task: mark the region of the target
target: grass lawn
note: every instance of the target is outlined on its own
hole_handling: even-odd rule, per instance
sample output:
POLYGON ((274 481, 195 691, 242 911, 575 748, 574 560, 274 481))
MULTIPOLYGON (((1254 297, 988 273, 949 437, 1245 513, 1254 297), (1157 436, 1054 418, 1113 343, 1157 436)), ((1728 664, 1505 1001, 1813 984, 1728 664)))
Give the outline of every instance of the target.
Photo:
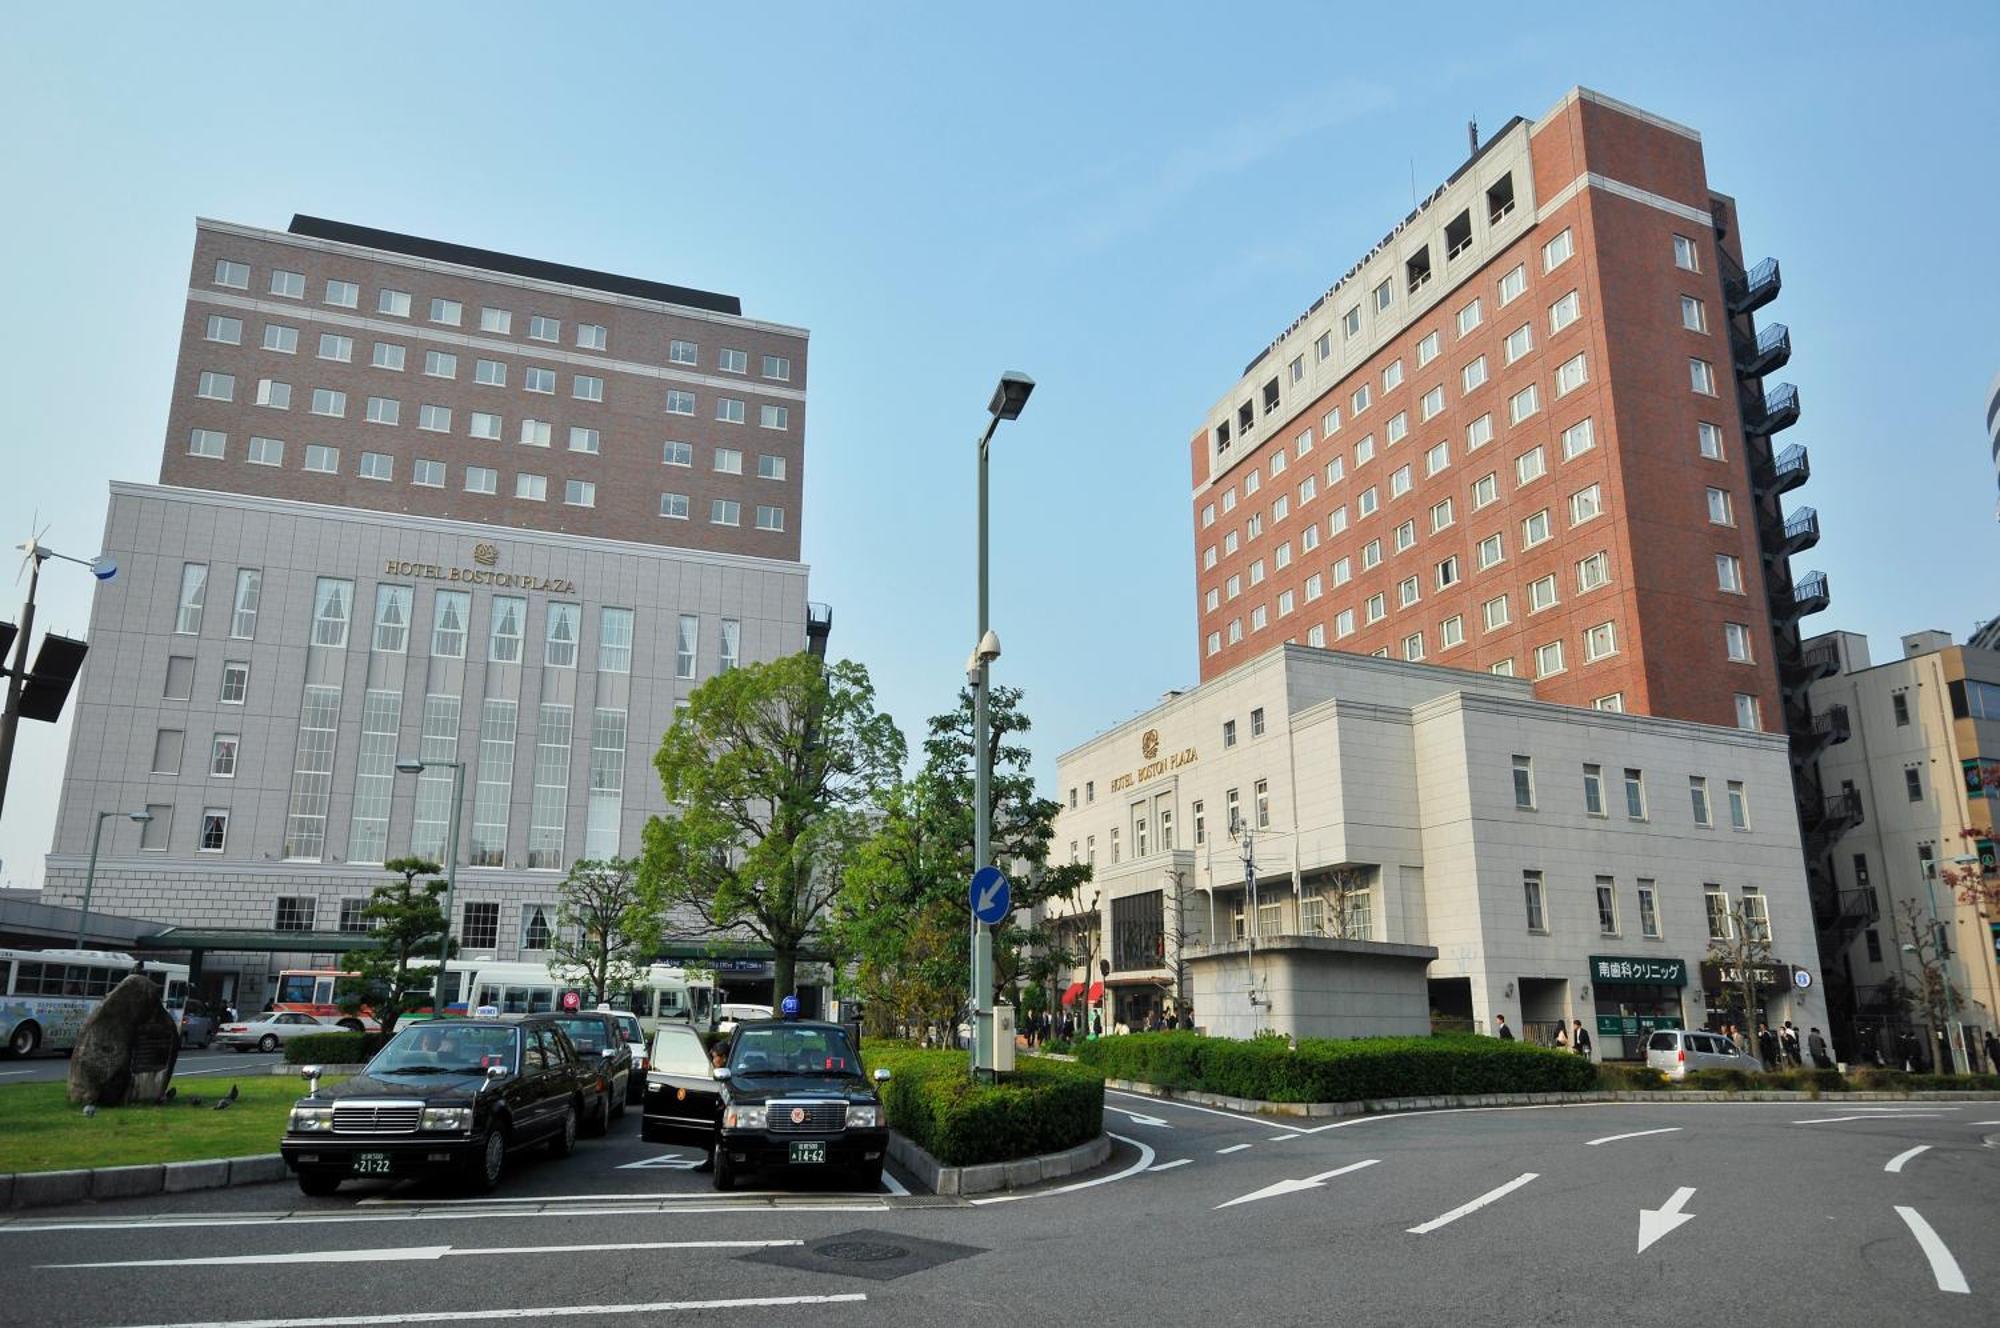
POLYGON ((226 1075, 176 1081, 177 1099, 161 1107, 139 1106, 100 1110, 90 1119, 66 1101, 66 1084, 59 1082, 0 1085, 0 1173, 69 1169, 276 1153, 291 1104, 305 1093, 298 1078, 257 1073, 231 1081, 226 1075), (235 1082, 241 1097, 226 1110, 215 1111, 212 1104, 235 1082), (188 1104, 190 1096, 204 1099, 200 1107, 188 1104))

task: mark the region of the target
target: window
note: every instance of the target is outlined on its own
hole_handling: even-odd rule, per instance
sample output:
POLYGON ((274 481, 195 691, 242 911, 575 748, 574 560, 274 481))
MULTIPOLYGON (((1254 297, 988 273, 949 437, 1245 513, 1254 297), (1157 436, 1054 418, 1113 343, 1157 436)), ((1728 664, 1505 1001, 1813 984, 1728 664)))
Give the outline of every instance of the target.
POLYGON ((488 658, 490 662, 511 664, 521 662, 526 606, 526 600, 518 597, 496 596, 492 602, 488 658))
POLYGON ((1910 711, 1906 692, 1899 691, 1891 694, 1892 712, 1895 724, 1900 727, 1910 725, 1910 711))
POLYGON ((466 626, 470 607, 470 593, 461 591, 438 591, 434 606, 434 626, 430 653, 437 658, 463 659, 465 655, 466 626))
POLYGON ((1359 515, 1364 517, 1374 514, 1379 508, 1379 496, 1375 486, 1370 486, 1359 495, 1357 502, 1357 510, 1359 515))
POLYGON ((1689 361, 1690 378, 1692 390, 1699 394, 1711 396, 1716 395, 1715 378, 1713 366, 1709 361, 1692 357, 1689 361))
POLYGON ((177 775, 180 771, 185 736, 184 731, 163 729, 157 731, 154 751, 149 769, 152 774, 177 775))
POLYGON ((740 503, 732 500, 716 499, 711 501, 711 524, 730 526, 740 526, 740 503))
POLYGON ((547 479, 544 475, 529 473, 518 473, 517 477, 515 497, 522 500, 537 501, 545 501, 547 494, 547 479))
POLYGON ((1681 321, 1685 329, 1704 334, 1707 330, 1705 307, 1702 301, 1692 296, 1682 295, 1680 299, 1681 321))
POLYGON ((1473 487, 1473 498, 1475 510, 1497 501, 1497 474, 1489 473, 1476 480, 1473 487))
POLYGON ((1616 936, 1619 932, 1614 878, 1599 875, 1595 881, 1595 894, 1600 934, 1607 936, 1616 936))
POLYGON ((1562 642, 1558 640, 1537 647, 1535 651, 1536 673, 1537 678, 1551 676, 1565 671, 1562 642))
POLYGON ((1599 516, 1602 512, 1601 491, 1600 485, 1594 483, 1575 493, 1570 497, 1571 521, 1572 526, 1584 523, 1599 516))
POLYGON ((451 431, 451 410, 447 407, 429 404, 420 405, 418 426, 421 430, 447 433, 451 431))
POLYGON ((376 397, 370 397, 367 401, 365 416, 369 423, 392 426, 399 424, 400 414, 400 402, 395 399, 376 397))
POLYGON ((522 445, 546 448, 550 446, 552 441, 552 427, 549 422, 532 419, 522 419, 518 441, 522 445))
POLYGON ((278 324, 267 324, 264 329, 263 348, 268 351, 286 354, 296 354, 298 334, 296 329, 278 324))
MULTIPOLYGON (((1333 585, 1337 587, 1346 585, 1351 578, 1352 568, 1352 561, 1350 556, 1344 556, 1333 563, 1331 570, 1333 585)), ((1317 598, 1316 592, 1309 594, 1309 598, 1317 598)))
POLYGON ((1307 646, 1318 649, 1324 649, 1326 640, 1326 627, 1322 624, 1314 624, 1308 628, 1307 637, 1307 646))
POLYGON ((1567 428, 1561 433, 1561 444, 1564 461, 1569 461, 1595 447, 1594 427, 1591 419, 1587 418, 1567 428))
POLYGON ((1616 653, 1615 626, 1613 622, 1605 622, 1586 629, 1584 638, 1586 662, 1594 662, 1616 653))
POLYGON ((205 371, 200 374, 198 379, 197 396, 206 399, 228 402, 234 400, 234 375, 205 371))
POLYGON ((572 426, 569 431, 568 449, 573 452, 594 455, 599 454, 601 449, 601 436, 599 430, 577 426, 572 426))
POLYGON ((573 376, 573 395, 574 399, 601 403, 604 399, 604 378, 596 376, 577 375, 573 376))
POLYGON ((1404 380, 1404 367, 1401 359, 1397 358, 1384 368, 1382 375, 1382 384, 1385 392, 1392 390, 1401 385, 1404 380))
POLYGON ((1709 883, 1704 886, 1705 909, 1709 940, 1714 941, 1726 941, 1731 937, 1732 929, 1729 906, 1726 894, 1719 885, 1709 883))
POLYGON ((1608 558, 1606 552, 1600 551, 1578 561, 1576 566, 1577 580, 1579 593, 1588 591, 1604 584, 1608 581, 1608 558))
POLYGON ((213 735, 208 773, 213 778, 231 778, 235 776, 240 743, 239 735, 218 733, 213 735))
POLYGON ((318 351, 318 358, 343 363, 352 361, 353 341, 351 337, 328 333, 322 333, 319 338, 318 351))
POLYGON ((358 307, 360 291, 359 284, 349 281, 329 279, 325 284, 324 302, 338 307, 351 308, 358 307))
POLYGON ((373 367, 400 372, 404 370, 406 361, 406 348, 398 343, 378 342, 373 343, 371 362, 373 367))
POLYGON ((502 418, 497 414, 486 412, 472 412, 469 424, 469 433, 471 437, 487 440, 498 441, 502 435, 502 418))
POLYGON ((1287 541, 1279 544, 1275 552, 1273 565, 1275 570, 1282 570, 1289 566, 1293 560, 1291 543, 1287 541))
POLYGON ((272 270, 268 293, 286 298, 303 299, 305 292, 305 277, 300 273, 278 270, 272 270))
POLYGON ((1551 524, 1548 509, 1543 509, 1532 514, 1523 521, 1521 547, 1525 549, 1531 548, 1550 538, 1551 524))
POLYGON ((554 369, 540 366, 529 366, 524 371, 524 390, 540 394, 554 394, 557 388, 557 374, 554 369))
POLYGON ((1870 928, 1865 933, 1867 959, 1873 963, 1882 963, 1883 953, 1879 930, 1870 928))
POLYGON ((552 668, 572 669, 576 667, 578 643, 580 636, 580 606, 573 603, 552 602, 547 606, 545 636, 545 666, 552 668))
POLYGON ((1731 497, 1727 490, 1708 486, 1706 490, 1706 499, 1708 519, 1711 524, 1726 526, 1734 526, 1731 497))
POLYGON ((344 649, 347 645, 350 613, 354 586, 352 581, 332 578, 320 578, 316 581, 314 603, 314 620, 311 644, 320 647, 344 649))
POLYGON ((480 331, 488 333, 511 334, 511 311, 483 306, 480 312, 479 325, 480 331))
POLYGON ((1218 653, 1221 647, 1221 637, 1219 632, 1210 632, 1206 639, 1205 646, 1206 654, 1212 656, 1218 653))
POLYGON ((1542 873, 1537 870, 1523 871, 1523 886, 1527 928, 1530 932, 1545 933, 1548 929, 1544 906, 1543 880, 1542 873))
POLYGON ((608 332, 604 326, 593 324, 578 324, 576 331, 576 346, 581 349, 606 350, 608 345, 608 332))
POLYGON ((400 654, 406 651, 412 607, 412 589, 406 586, 378 585, 372 644, 372 649, 378 652, 400 654))
POLYGON ((1510 621, 1509 604, 1509 596, 1502 595, 1486 601, 1482 605, 1482 621, 1484 630, 1491 631, 1507 625, 1510 621))
POLYGON ((1336 638, 1344 638, 1353 634, 1355 630, 1355 614, 1353 609, 1343 609, 1336 614, 1334 626, 1336 638))
POLYGON ((669 390, 666 395, 666 409, 668 413, 690 416, 696 414, 696 404, 695 395, 691 392, 676 390, 669 390))
POLYGON ((1698 447, 1700 455, 1705 458, 1718 461, 1724 458, 1722 431, 1716 424, 1701 421, 1698 425, 1698 447))
POLYGON ((1510 398, 1508 403, 1510 424, 1517 425, 1538 412, 1539 408, 1538 389, 1533 383, 1510 398))
POLYGON ((1253 787, 1256 824, 1259 829, 1270 828, 1270 800, 1267 780, 1257 780, 1253 787))
POLYGON ((745 422, 745 403, 741 400, 724 397, 718 397, 716 405, 716 421, 740 424, 745 422))
POLYGON ((1482 354, 1464 366, 1461 372, 1462 391, 1468 393, 1484 384, 1488 378, 1487 358, 1482 354))
POLYGON ((573 479, 569 479, 565 481, 564 504, 581 507, 595 507, 595 482, 573 479))
POLYGON ((444 462, 430 459, 415 459, 412 465, 412 484, 421 487, 443 488, 446 481, 446 467, 444 462))
POLYGON ((1394 284, 1392 279, 1385 279, 1374 290, 1374 304, 1378 313, 1388 310, 1393 305, 1394 284))
POLYGON ((740 623, 736 620, 722 619, 720 623, 719 646, 719 671, 727 672, 738 667, 740 658, 740 623))
POLYGON ((1582 352, 1558 366, 1555 377, 1555 394, 1559 398, 1584 385, 1588 380, 1586 357, 1582 352))
POLYGON ((1523 323, 1507 336, 1504 343, 1505 362, 1511 365, 1531 351, 1533 346, 1531 324, 1523 323))
POLYGON ((462 305, 459 301, 437 298, 433 298, 429 306, 429 320, 435 323, 451 326, 459 326, 462 320, 462 305))
POLYGON ((1416 662, 1423 660, 1425 656, 1423 637, 1420 632, 1406 637, 1402 643, 1402 656, 1405 661, 1416 662))
POLYGON ((1455 518, 1454 503, 1452 499, 1447 498, 1433 506, 1430 513, 1430 528, 1433 534, 1443 530, 1454 524, 1455 518))
POLYGON ((230 260, 222 259, 216 262, 214 270, 213 284, 238 289, 247 289, 251 270, 247 264, 230 260))
MULTIPOLYGON (((226 661, 223 668, 219 693, 219 701, 224 704, 246 704, 249 673, 248 662, 226 661)), ((174 659, 169 659, 169 693, 171 698, 174 659)), ((189 683, 192 675, 192 659, 185 659, 189 683)), ((188 693, 184 689, 177 699, 187 699, 188 693)))
POLYGON ((660 516, 672 519, 689 519, 689 499, 687 495, 678 493, 661 493, 660 516))
POLYGON ((1550 333, 1554 335, 1576 321, 1580 313, 1578 291, 1572 290, 1550 307, 1549 313, 1550 333))
POLYGON ((780 532, 784 530, 784 511, 780 507, 768 505, 757 505, 755 516, 756 528, 763 531, 780 532))
POLYGON ((760 454, 758 461, 758 478, 763 479, 781 481, 786 480, 787 470, 786 459, 780 455, 760 454))
POLYGON ((1750 829, 1747 808, 1747 796, 1743 781, 1730 780, 1726 782, 1726 795, 1730 813, 1732 828, 1739 831, 1746 831, 1750 829))
POLYGON ((1362 564, 1363 570, 1371 569, 1379 565, 1382 560, 1382 551, 1380 539, 1373 539, 1364 545, 1362 553, 1362 564))
POLYGON ((1407 434, 1407 412, 1399 412, 1390 419, 1385 429, 1385 437, 1387 445, 1393 445, 1401 441, 1407 434))
POLYGON ((290 410, 293 389, 289 383, 271 379, 260 379, 256 391, 255 404, 261 407, 279 410, 290 410))
POLYGON ((1437 357, 1440 352, 1440 334, 1435 329, 1424 336, 1417 344, 1416 355, 1418 366, 1422 367, 1437 357))
POLYGON ((1365 602, 1366 621, 1371 624, 1381 621, 1386 615, 1385 595, 1378 593, 1369 597, 1365 602))
POLYGON ((1478 327, 1483 320, 1482 300, 1475 298, 1456 313, 1457 335, 1462 338, 1478 327))
MULTIPOLYGON (((274 916, 274 929, 283 932, 303 932, 312 930, 316 911, 316 900, 309 897, 281 897, 276 900, 274 916)), ((288 852, 286 856, 317 856, 317 850, 311 854, 293 854, 288 852)))
POLYGON ((346 392, 315 387, 312 396, 311 412, 316 415, 338 418, 344 417, 346 409, 346 392))
POLYGON ((242 321, 237 318, 211 314, 206 320, 205 339, 214 342, 232 345, 241 345, 242 321))
POLYGON ((197 428, 191 431, 187 450, 189 455, 214 459, 224 459, 226 451, 227 434, 217 431, 197 428))
MULTIPOLYGON (((1724 625, 1725 645, 1727 657, 1731 662, 1753 663, 1750 632, 1747 625, 1727 621, 1724 625)), ((1899 694, 1895 699, 1899 701, 1902 699, 1899 694)))
POLYGON ((1420 587, 1418 578, 1414 576, 1403 579, 1398 586, 1399 608, 1409 608, 1420 601, 1420 587))
POLYGON ((1518 754, 1512 757, 1512 775, 1515 806, 1519 809, 1535 809, 1532 757, 1518 754))
POLYGON ((1715 559, 1718 587, 1722 591, 1732 593, 1743 593, 1744 589, 1740 560, 1734 556, 1718 554, 1715 559))
POLYGON ((1501 305, 1506 305, 1525 292, 1526 286, 1525 264, 1516 266, 1503 276, 1499 284, 1499 297, 1501 305))
POLYGON ((1646 819, 1646 807, 1642 770, 1635 768, 1624 768, 1623 773, 1627 818, 1634 821, 1642 821, 1646 819))
POLYGON ((1349 404, 1350 414, 1357 416, 1364 412, 1372 402, 1372 390, 1370 385, 1362 382, 1351 395, 1349 404))
POLYGON ((491 495, 497 493, 497 469, 488 467, 467 466, 464 473, 465 492, 491 495))
POLYGON ((1530 612, 1536 612, 1549 608, 1558 602, 1556 582, 1555 576, 1551 574, 1530 583, 1528 596, 1530 612))
POLYGON ((1459 558, 1455 554, 1436 564, 1435 572, 1437 589, 1445 589, 1461 580, 1459 558))
POLYGON ((1904 768, 1907 798, 1911 803, 1922 802, 1924 795, 1922 776, 1919 768, 1913 766, 1904 768))
POLYGON ((1674 264, 1683 270, 1699 271, 1698 251, 1693 239, 1676 233, 1673 237, 1674 264))
POLYGON ((1707 778, 1699 776, 1689 776, 1688 781, 1694 824, 1699 827, 1707 827, 1712 825, 1707 778))
POLYGON ((1476 560, 1478 569, 1483 571, 1501 562, 1504 558, 1504 536, 1497 532, 1479 541, 1476 551, 1476 560))
POLYGON ((1406 464, 1393 472, 1390 481, 1391 498, 1401 497, 1409 492, 1413 484, 1412 468, 1406 464))
POLYGON ((1766 899, 1756 887, 1744 887, 1741 900, 1741 909, 1746 937, 1753 940, 1769 943, 1771 936, 1766 899))
POLYGON ((1546 272, 1558 266, 1572 256, 1574 250, 1573 237, 1570 229, 1566 228, 1545 244, 1542 251, 1543 268, 1546 272))
POLYGON ((183 574, 178 601, 175 632, 179 634, 198 635, 202 624, 208 569, 206 564, 188 563, 183 565, 183 574))
POLYGON ((734 474, 742 474, 742 453, 738 449, 718 448, 713 451, 713 468, 717 473, 734 474))
POLYGON ((766 404, 759 407, 760 427, 767 429, 783 431, 789 428, 789 412, 787 407, 766 404))
POLYGON ((389 481, 393 479, 393 459, 390 455, 363 451, 358 472, 361 478, 380 481, 389 481))

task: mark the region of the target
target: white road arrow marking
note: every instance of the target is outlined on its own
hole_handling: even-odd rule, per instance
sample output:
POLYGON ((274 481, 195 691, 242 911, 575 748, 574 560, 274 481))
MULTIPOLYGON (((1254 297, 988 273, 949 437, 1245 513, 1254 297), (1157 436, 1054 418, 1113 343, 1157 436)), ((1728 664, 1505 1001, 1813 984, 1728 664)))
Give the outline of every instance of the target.
POLYGON ((1257 1191, 1215 1206, 1218 1210, 1223 1208, 1322 1187, 1328 1179, 1378 1164, 1379 1159, 1368 1159, 1302 1179, 1286 1179, 1257 1191))
POLYGON ((450 1256, 515 1255, 550 1253, 616 1252, 680 1249, 756 1249, 802 1245, 799 1239, 778 1240, 738 1240, 593 1244, 558 1246, 486 1247, 455 1248, 447 1245, 364 1249, 345 1249, 173 1259, 118 1261, 49 1265, 44 1268, 93 1268, 203 1266, 434 1261, 450 1256))
POLYGON ((1680 1187, 1661 1208, 1654 1210, 1641 1209, 1637 1252, 1642 1253, 1651 1245, 1683 1224, 1694 1219, 1694 1215, 1680 1211, 1696 1192, 1693 1187, 1680 1187))
POLYGON ((1901 1173, 1905 1164, 1912 1159, 1931 1148, 1931 1145, 1920 1145, 1911 1148, 1891 1159, 1884 1167, 1885 1172, 1892 1173, 1901 1173))
POLYGON ((620 1165, 615 1169, 661 1169, 694 1170, 702 1164, 703 1159, 699 1157, 687 1156, 677 1153, 671 1153, 620 1165))
POLYGON ((1656 1129, 1613 1135, 1587 1141, 1586 1146, 1597 1146, 1609 1143, 1648 1136, 1680 1131, 1682 1127, 1666 1127, 1656 1129))
POLYGON ((1425 1234, 1449 1224, 1501 1198, 1538 1178, 1539 1173, 1524 1173, 1515 1179, 1483 1195, 1424 1224, 1406 1229, 1409 1234, 1425 1234))
POLYGON ((1934 1278, 1941 1291, 1963 1294, 1969 1294, 1969 1286, 1955 1258, 1923 1217, 1913 1208, 1898 1205, 1895 1211, 1900 1215, 1919 1243, 1929 1261, 1934 1278))
POLYGON ((1132 1120, 1134 1124, 1169 1129, 1173 1128, 1169 1122, 1159 1117, 1138 1113, 1127 1109, 1107 1106, 1106 1110, 1125 1115, 1132 1120))

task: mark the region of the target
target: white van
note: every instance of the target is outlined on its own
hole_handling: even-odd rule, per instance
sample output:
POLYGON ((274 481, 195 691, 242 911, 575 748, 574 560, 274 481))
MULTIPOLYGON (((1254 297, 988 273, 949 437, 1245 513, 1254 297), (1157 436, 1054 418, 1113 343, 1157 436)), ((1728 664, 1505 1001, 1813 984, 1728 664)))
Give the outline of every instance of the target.
POLYGON ((1683 1079, 1690 1070, 1731 1069, 1749 1072, 1760 1071, 1763 1067, 1760 1060, 1742 1053, 1723 1035, 1701 1031, 1680 1029, 1676 1030, 1656 1030, 1649 1036, 1646 1046, 1646 1065, 1662 1072, 1670 1079, 1683 1079))

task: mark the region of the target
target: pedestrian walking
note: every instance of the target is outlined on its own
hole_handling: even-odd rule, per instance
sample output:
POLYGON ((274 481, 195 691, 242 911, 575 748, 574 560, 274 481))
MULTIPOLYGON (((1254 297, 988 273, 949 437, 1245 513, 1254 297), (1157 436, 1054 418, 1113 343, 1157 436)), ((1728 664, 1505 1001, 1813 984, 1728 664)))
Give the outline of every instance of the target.
POLYGON ((1552 1039, 1552 1045, 1556 1050, 1567 1051, 1570 1045, 1566 1026, 1558 1019, 1552 1039))
POLYGON ((1739 1026, 1732 1024, 1728 1026, 1728 1038, 1739 1054, 1747 1057, 1751 1055, 1749 1040, 1739 1026))
POLYGON ((1829 1069, 1835 1066, 1828 1052, 1827 1045, 1817 1026, 1810 1030, 1808 1045, 1815 1069, 1829 1069))
POLYGON ((1769 1028, 1768 1023, 1760 1021, 1757 1034, 1758 1054, 1767 1068, 1774 1068, 1778 1066, 1780 1053, 1778 1036, 1769 1028))
POLYGON ((1515 1035, 1508 1026, 1505 1014, 1496 1014, 1495 1021, 1497 1026, 1496 1035, 1500 1040, 1509 1041, 1515 1041, 1515 1035))
POLYGON ((1801 1067, 1800 1042, 1798 1031, 1788 1019, 1783 1024, 1778 1036, 1783 1057, 1793 1067, 1801 1067))
POLYGON ((1983 1043, 1988 1063, 1989 1072, 2000 1073, 2000 1037, 1996 1037, 1995 1033, 1989 1029, 1984 1036, 1983 1043))
POLYGON ((1574 1053, 1589 1060, 1592 1054, 1592 1042, 1589 1033, 1580 1020, 1574 1020, 1570 1042, 1574 1053))

